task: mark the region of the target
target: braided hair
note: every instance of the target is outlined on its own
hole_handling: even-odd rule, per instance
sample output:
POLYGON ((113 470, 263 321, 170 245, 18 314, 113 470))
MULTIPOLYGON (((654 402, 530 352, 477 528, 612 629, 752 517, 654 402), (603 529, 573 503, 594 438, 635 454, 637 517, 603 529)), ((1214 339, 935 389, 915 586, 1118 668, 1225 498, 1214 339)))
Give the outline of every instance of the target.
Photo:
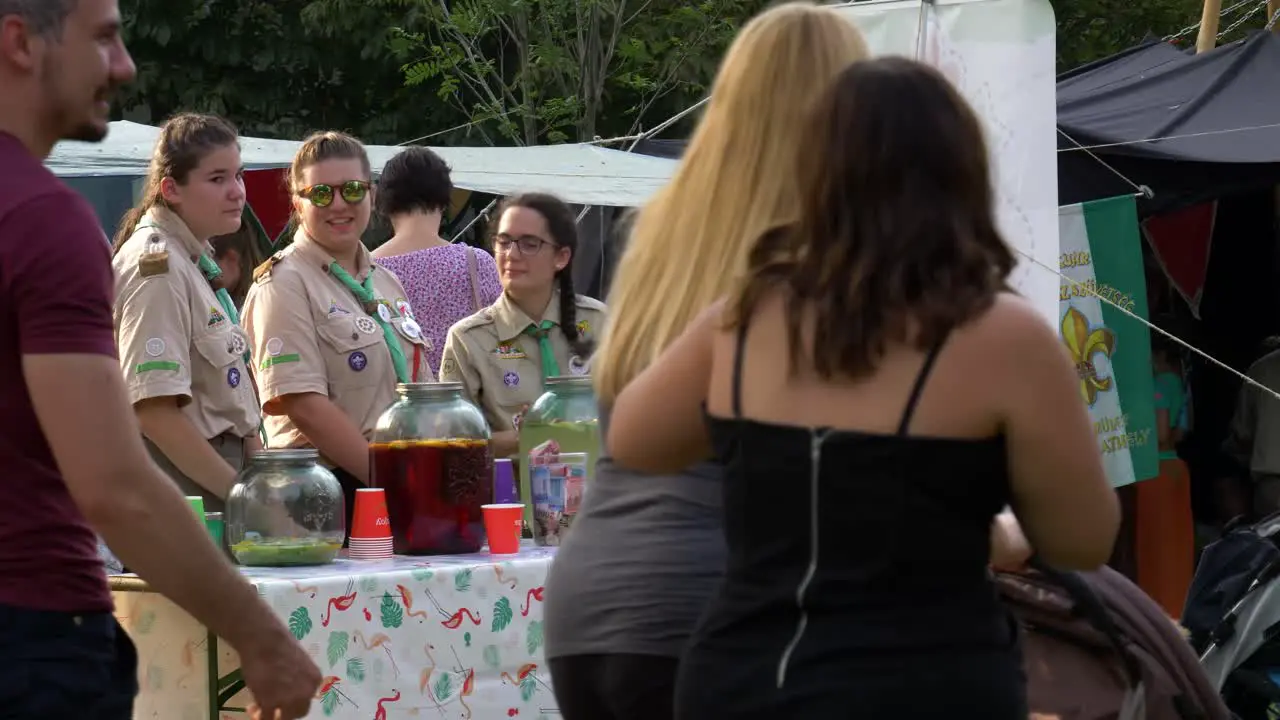
POLYGON ((503 202, 497 217, 501 217, 507 210, 519 207, 537 212, 546 222, 552 240, 557 248, 569 248, 570 258, 567 264, 555 274, 555 278, 558 283, 560 308, 560 327, 575 354, 583 358, 590 357, 594 345, 581 336, 578 328, 576 314, 576 296, 573 283, 573 266, 578 244, 577 222, 572 210, 565 202, 550 194, 531 192, 507 197, 503 202))

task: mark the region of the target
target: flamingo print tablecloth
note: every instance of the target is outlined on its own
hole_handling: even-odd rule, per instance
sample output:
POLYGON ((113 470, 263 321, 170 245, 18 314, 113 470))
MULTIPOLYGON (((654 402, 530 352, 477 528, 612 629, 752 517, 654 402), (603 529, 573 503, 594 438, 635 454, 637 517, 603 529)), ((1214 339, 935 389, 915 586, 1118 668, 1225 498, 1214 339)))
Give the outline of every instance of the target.
MULTIPOLYGON (((526 546, 515 556, 398 557, 384 562, 337 561, 334 565, 308 568, 242 568, 243 573, 321 667, 326 680, 309 718, 338 718, 354 720, 389 720, 404 718, 553 720, 559 718, 543 658, 542 587, 555 549, 526 546)), ((216 673, 209 672, 207 631, 165 598, 150 592, 116 592, 117 615, 139 648, 140 691, 134 718, 173 720, 230 720, 241 715, 231 710, 212 715, 209 686, 238 667, 238 659, 225 643, 219 643, 216 673)), ((237 695, 225 707, 242 709, 249 699, 237 695)))

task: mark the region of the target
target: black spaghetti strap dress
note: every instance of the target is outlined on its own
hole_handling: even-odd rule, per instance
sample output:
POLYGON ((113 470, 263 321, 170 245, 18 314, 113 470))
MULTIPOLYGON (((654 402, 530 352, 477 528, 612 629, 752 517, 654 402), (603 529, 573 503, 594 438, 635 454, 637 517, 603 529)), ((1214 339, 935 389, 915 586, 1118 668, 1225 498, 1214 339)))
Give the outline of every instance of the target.
POLYGON ((998 599, 988 570, 990 525, 1010 497, 1004 438, 965 440, 908 435, 912 414, 942 344, 930 351, 906 404, 896 435, 771 424, 742 417, 740 391, 745 326, 739 330, 733 380, 733 418, 706 417, 716 454, 725 465, 725 525, 729 554, 725 578, 701 620, 681 661, 676 696, 678 720, 802 720, 952 718, 1026 720, 1028 714, 1016 626, 998 599))

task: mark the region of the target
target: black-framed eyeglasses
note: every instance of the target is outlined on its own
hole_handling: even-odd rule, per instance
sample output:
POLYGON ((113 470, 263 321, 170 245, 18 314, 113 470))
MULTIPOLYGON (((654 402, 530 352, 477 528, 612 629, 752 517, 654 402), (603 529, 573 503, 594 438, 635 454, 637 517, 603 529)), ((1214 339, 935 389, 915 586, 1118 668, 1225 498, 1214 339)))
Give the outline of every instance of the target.
POLYGON ((313 206, 323 208, 330 206, 333 202, 336 196, 341 196, 348 205, 355 205, 361 203, 367 196, 372 183, 366 181, 352 180, 337 186, 326 184, 316 184, 303 189, 298 192, 299 196, 310 201, 313 206))
POLYGON ((553 244, 549 241, 536 236, 526 235, 515 237, 504 234, 498 234, 494 240, 495 250, 509 255, 513 248, 518 249, 523 256, 535 256, 540 252, 543 246, 553 244))

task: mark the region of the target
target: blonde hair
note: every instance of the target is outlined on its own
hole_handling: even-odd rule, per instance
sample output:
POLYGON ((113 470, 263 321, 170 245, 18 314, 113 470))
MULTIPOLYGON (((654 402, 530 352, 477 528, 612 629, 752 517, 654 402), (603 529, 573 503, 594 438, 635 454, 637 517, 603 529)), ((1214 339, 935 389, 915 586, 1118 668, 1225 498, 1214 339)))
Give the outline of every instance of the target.
POLYGON ((832 9, 794 1, 768 10, 753 18, 736 37, 720 67, 707 108, 672 180, 637 214, 608 299, 609 326, 591 369, 600 404, 609 406, 623 388, 677 338, 700 312, 733 289, 751 248, 766 231, 794 220, 797 201, 794 166, 806 116, 840 71, 869 54, 859 30, 832 9))

